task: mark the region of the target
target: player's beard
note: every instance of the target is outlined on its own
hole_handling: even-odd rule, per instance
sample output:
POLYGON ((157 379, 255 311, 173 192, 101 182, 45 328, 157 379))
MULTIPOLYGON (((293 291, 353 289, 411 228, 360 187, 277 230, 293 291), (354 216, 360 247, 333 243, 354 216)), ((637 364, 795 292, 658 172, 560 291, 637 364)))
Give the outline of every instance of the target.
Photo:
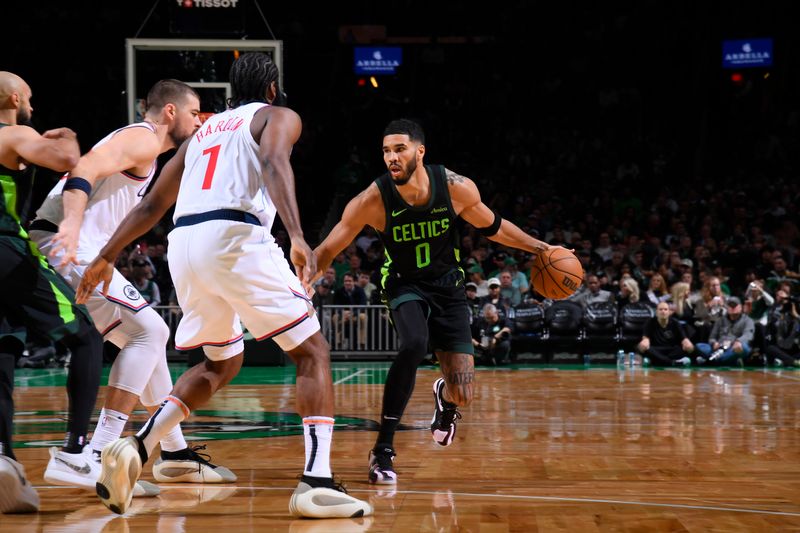
POLYGON ((17 114, 16 121, 18 125, 33 126, 31 118, 31 114, 25 109, 20 108, 17 114))
POLYGON ((415 160, 411 160, 405 167, 400 166, 404 171, 404 175, 399 177, 393 177, 394 185, 401 186, 407 184, 416 170, 417 166, 415 160))
POLYGON ((173 142, 174 146, 179 147, 194 133, 194 131, 186 135, 178 135, 176 131, 168 132, 168 135, 173 142))

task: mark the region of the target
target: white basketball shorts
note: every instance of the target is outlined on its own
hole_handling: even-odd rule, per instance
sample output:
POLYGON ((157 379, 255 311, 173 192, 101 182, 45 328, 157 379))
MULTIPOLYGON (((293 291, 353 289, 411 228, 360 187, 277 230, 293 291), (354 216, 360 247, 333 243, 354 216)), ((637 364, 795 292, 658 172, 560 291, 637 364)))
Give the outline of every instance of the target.
POLYGON ((168 259, 178 301, 183 313, 175 337, 176 349, 189 350, 202 346, 207 357, 212 360, 226 359, 244 351, 242 323, 257 340, 273 339, 285 351, 292 350, 321 328, 299 280, 291 270, 281 250, 269 232, 262 226, 225 220, 212 220, 188 226, 176 227, 169 235, 168 259))
MULTIPOLYGON (((111 342, 119 347, 124 347, 129 339, 128 335, 116 329, 123 321, 125 312, 136 313, 149 305, 130 281, 119 272, 115 268, 107 297, 102 294, 102 284, 97 287, 92 295, 85 304, 98 330, 103 336, 105 340, 111 342)), ((95 251, 79 251, 77 259, 79 264, 68 264, 64 266, 59 266, 63 255, 63 250, 58 253, 56 257, 51 257, 52 247, 51 241, 55 234, 51 232, 36 230, 32 230, 28 233, 42 253, 47 256, 52 267, 76 290, 83 276, 83 272, 96 255, 95 251)))

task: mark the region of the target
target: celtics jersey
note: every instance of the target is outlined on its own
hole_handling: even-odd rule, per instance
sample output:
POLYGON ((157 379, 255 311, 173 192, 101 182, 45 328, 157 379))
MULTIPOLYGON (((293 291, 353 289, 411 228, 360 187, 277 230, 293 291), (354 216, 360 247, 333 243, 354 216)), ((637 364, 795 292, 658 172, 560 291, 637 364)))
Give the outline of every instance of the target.
MULTIPOLYGON (((20 210, 24 208, 25 203, 24 199, 30 194, 35 168, 32 164, 23 170, 13 170, 0 165, 0 235, 27 236, 21 225, 20 210)), ((0 124, 1 128, 8 124, 0 124)))
POLYGON ((385 248, 386 260, 382 268, 382 284, 385 288, 387 278, 394 277, 411 280, 434 280, 459 267, 459 241, 455 225, 456 215, 452 206, 445 175, 445 168, 440 165, 425 167, 430 181, 430 199, 425 206, 412 206, 404 201, 388 173, 378 178, 375 182, 382 196, 386 217, 384 232, 378 232, 385 248))

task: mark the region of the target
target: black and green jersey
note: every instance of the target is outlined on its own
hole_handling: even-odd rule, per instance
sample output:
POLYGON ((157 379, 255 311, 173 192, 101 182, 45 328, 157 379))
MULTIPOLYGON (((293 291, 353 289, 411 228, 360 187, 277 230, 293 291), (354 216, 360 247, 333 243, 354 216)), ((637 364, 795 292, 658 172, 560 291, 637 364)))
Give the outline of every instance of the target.
POLYGON ((444 167, 440 165, 425 167, 430 180, 431 193, 428 203, 423 206, 412 206, 404 201, 388 173, 378 178, 376 182, 383 200, 386 217, 384 232, 378 232, 385 248, 386 260, 382 268, 382 285, 386 287, 386 281, 390 276, 414 281, 438 279, 447 273, 459 268, 459 240, 456 228, 456 217, 448 190, 444 167))
MULTIPOLYGON (((21 226, 20 211, 24 205, 24 199, 30 192, 35 167, 31 165, 24 170, 13 170, 0 165, 0 235, 11 235, 24 237, 28 236, 21 226)), ((0 123, 0 128, 8 125, 0 123)))

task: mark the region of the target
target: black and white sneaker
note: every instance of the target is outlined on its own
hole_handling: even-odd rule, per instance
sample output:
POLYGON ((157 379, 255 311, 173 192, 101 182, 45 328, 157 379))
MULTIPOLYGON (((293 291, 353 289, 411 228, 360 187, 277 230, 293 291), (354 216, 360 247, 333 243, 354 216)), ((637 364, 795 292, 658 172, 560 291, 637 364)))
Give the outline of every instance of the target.
POLYGON ((433 391, 435 402, 435 410, 430 427, 432 435, 434 441, 441 446, 449 446, 453 441, 456 431, 456 420, 463 418, 456 406, 449 407, 443 397, 443 391, 445 386, 445 382, 443 378, 438 378, 433 385, 433 391))
POLYGON ((395 485, 397 482, 397 475, 393 467, 393 460, 395 456, 395 452, 392 447, 388 446, 378 445, 369 453, 369 479, 370 483, 382 485, 395 485))
POLYGON ((228 468, 211 463, 209 455, 197 452, 203 450, 207 447, 203 445, 201 446, 188 447, 183 450, 172 452, 161 452, 161 456, 155 463, 152 470, 154 478, 160 482, 211 483, 234 483, 238 477, 228 468))

